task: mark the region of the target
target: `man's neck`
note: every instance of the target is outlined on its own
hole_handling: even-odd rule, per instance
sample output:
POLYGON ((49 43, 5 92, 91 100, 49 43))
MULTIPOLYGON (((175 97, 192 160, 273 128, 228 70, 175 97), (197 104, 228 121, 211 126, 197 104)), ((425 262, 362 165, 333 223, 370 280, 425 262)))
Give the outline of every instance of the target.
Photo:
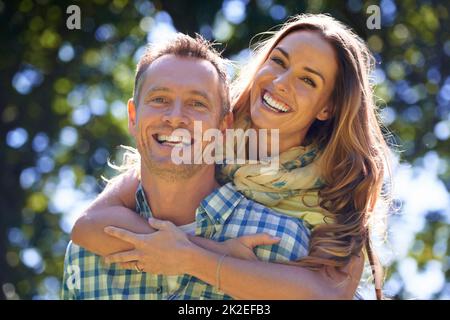
POLYGON ((219 186, 214 177, 214 166, 206 166, 192 177, 185 179, 170 181, 150 172, 146 172, 145 168, 141 168, 141 182, 143 187, 152 212, 152 216, 158 219, 171 221, 176 225, 184 225, 195 221, 195 213, 201 201, 215 189, 219 186))

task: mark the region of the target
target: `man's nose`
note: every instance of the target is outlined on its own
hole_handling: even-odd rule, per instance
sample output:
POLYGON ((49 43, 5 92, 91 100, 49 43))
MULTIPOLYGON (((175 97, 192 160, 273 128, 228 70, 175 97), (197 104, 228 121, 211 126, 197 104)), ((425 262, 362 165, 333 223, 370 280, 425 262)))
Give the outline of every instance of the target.
POLYGON ((173 127, 178 127, 185 126, 189 124, 189 118, 185 115, 182 101, 180 101, 176 100, 172 105, 163 116, 163 121, 173 127))
POLYGON ((290 75, 287 71, 283 73, 278 75, 273 81, 273 82, 275 89, 285 93, 289 92, 288 91, 289 83, 289 79, 290 75))

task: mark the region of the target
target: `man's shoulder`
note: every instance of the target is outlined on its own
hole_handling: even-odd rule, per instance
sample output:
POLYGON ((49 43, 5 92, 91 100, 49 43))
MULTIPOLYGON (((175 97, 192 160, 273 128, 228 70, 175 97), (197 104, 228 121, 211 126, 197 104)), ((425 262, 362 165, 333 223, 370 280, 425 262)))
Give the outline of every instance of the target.
POLYGON ((101 257, 95 254, 96 253, 91 252, 80 246, 70 241, 67 246, 66 251, 66 259, 70 261, 70 263, 76 264, 81 262, 82 260, 91 259, 97 259, 101 257))
POLYGON ((238 206, 236 206, 234 214, 230 215, 230 222, 234 219, 243 220, 253 224, 270 228, 275 228, 287 233, 292 232, 297 233, 299 230, 308 235, 311 233, 303 219, 293 217, 286 215, 253 200, 245 198, 238 206))
POLYGON ((286 215, 251 199, 246 197, 237 190, 232 183, 228 183, 221 187, 220 191, 223 197, 230 199, 236 199, 233 209, 233 213, 229 216, 227 220, 242 216, 247 219, 254 218, 252 219, 260 218, 264 220, 268 220, 274 223, 293 223, 306 229, 305 231, 309 233, 309 229, 307 228, 305 223, 302 219, 286 215))
POLYGON ((268 246, 259 246, 255 248, 255 252, 259 259, 266 261, 295 261, 307 255, 309 250, 309 245, 310 231, 302 219, 285 215, 250 199, 243 197, 231 213, 223 223, 223 228, 218 240, 221 241, 231 238, 247 235, 261 233, 266 233, 280 238, 280 242, 274 245, 268 246))

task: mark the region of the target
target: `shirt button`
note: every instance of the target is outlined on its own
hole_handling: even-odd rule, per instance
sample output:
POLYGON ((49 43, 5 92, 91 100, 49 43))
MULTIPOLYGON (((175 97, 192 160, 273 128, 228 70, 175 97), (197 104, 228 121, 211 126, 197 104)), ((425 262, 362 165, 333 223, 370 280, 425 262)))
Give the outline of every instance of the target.
POLYGON ((220 218, 216 218, 215 223, 217 224, 221 224, 221 222, 220 218))
POLYGON ((162 293, 162 289, 163 290, 161 286, 159 286, 156 291, 157 291, 158 294, 162 293))

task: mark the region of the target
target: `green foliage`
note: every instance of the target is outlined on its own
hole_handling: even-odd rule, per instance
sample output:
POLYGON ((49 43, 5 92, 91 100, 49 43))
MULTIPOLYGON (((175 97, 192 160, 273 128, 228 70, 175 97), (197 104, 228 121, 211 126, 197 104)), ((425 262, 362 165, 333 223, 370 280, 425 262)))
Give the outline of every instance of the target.
MULTIPOLYGON (((75 2, 81 9, 81 30, 69 30, 66 25, 68 1, 42 0, 0 1, 0 78, 0 166, 3 170, 0 189, 0 297, 9 299, 58 298, 65 246, 69 239, 70 224, 83 203, 88 203, 103 187, 99 176, 112 174, 104 168, 108 157, 115 159, 119 144, 133 145, 127 133, 126 102, 132 94, 136 57, 158 22, 167 21, 161 13, 168 12, 177 31, 193 34, 198 32, 224 43, 221 47, 225 56, 234 58, 252 43, 252 37, 281 23, 286 16, 304 12, 326 12, 349 25, 368 42, 379 62, 376 95, 380 98, 381 116, 393 132, 403 151, 402 158, 417 167, 424 166, 424 155, 435 152, 440 160, 439 179, 449 188, 450 83, 449 72, 450 40, 448 27, 450 10, 446 2, 411 0, 395 3, 396 10, 392 13, 392 1, 382 1, 382 29, 368 30, 366 26, 366 9, 370 2, 350 1, 276 1, 266 0, 233 2, 245 4, 245 15, 232 18, 226 8, 230 1, 154 1, 100 0, 75 2)), ((450 276, 448 270, 448 213, 442 211, 428 217, 410 249, 409 256, 416 261, 419 269, 432 259, 440 261, 447 283, 450 276)), ((404 284, 408 281, 399 275, 397 269, 400 261, 393 261, 388 277, 400 277, 401 287, 394 293, 397 298, 408 297, 404 284)))

